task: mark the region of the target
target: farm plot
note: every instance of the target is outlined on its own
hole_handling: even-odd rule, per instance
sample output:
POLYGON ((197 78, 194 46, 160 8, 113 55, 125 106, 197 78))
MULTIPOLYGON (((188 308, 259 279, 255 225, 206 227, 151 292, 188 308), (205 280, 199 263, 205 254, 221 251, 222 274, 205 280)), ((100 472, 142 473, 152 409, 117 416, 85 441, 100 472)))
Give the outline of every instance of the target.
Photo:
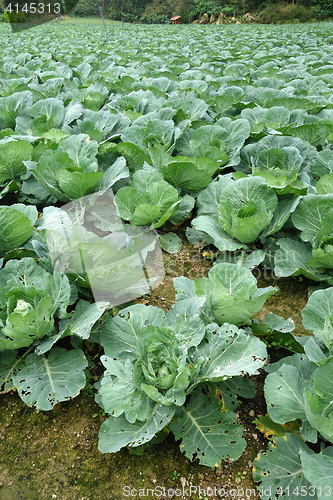
POLYGON ((333 357, 333 46, 330 42, 330 25, 310 26, 155 27, 129 26, 108 28, 110 43, 104 41, 103 31, 91 25, 47 25, 21 34, 11 34, 7 26, 0 27, 0 253, 0 381, 3 394, 15 390, 28 406, 50 413, 89 386, 105 416, 99 431, 98 448, 104 454, 114 454, 129 446, 137 455, 153 445, 156 450, 168 432, 174 435, 187 459, 213 469, 243 456, 247 446, 237 407, 246 408, 255 396, 255 381, 266 374, 264 393, 268 414, 257 419, 257 425, 271 440, 267 452, 261 452, 254 462, 253 477, 261 497, 332 497, 333 455, 333 357), (274 295, 279 304, 277 281, 296 277, 310 285, 311 295, 301 314, 306 336, 296 336, 293 318, 265 312, 274 295), (171 280, 163 277, 162 246, 164 262, 182 252, 182 245, 207 259, 194 280, 190 273, 196 264, 190 259, 172 282, 175 298, 167 308, 156 304, 147 284, 161 288, 171 280), (88 366, 89 349, 95 361, 88 366), (92 377, 99 378, 92 389, 92 377))

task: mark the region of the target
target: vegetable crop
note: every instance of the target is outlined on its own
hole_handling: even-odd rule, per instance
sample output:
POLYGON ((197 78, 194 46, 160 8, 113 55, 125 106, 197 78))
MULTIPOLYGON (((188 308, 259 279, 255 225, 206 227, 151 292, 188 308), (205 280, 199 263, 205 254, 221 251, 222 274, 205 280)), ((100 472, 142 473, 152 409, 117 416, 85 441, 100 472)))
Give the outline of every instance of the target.
POLYGON ((129 445, 138 451, 161 441, 166 426, 181 443, 186 456, 212 468, 226 458, 238 459, 246 446, 241 425, 236 422, 237 397, 254 398, 254 382, 248 378, 266 369, 265 393, 269 416, 261 418, 261 425, 274 425, 272 445, 255 459, 254 478, 274 498, 288 487, 288 498, 322 496, 333 469, 332 379, 333 373, 333 96, 333 46, 327 43, 330 26, 207 26, 204 31, 195 26, 178 26, 177 39, 171 26, 110 26, 108 45, 95 27, 60 24, 12 34, 4 24, 0 31, 0 391, 15 390, 28 405, 50 411, 57 403, 75 397, 86 384, 85 341, 99 346, 104 373, 96 386, 96 400, 107 415, 99 434, 99 450, 108 454, 129 445), (189 243, 213 252, 217 257, 207 276, 193 281, 181 276, 175 280, 176 302, 167 313, 156 307, 132 302, 163 280, 163 263, 157 259, 159 244, 166 252, 177 253, 182 244, 178 227, 184 229, 189 243), (253 318, 268 297, 277 291, 274 287, 259 288, 251 269, 261 265, 281 278, 304 275, 317 286, 302 313, 304 325, 313 335, 300 338, 293 335, 294 321, 269 314, 261 322, 253 318), (291 355, 267 365, 271 344, 288 350, 291 355), (156 268, 143 270, 145 259, 150 256, 156 268))

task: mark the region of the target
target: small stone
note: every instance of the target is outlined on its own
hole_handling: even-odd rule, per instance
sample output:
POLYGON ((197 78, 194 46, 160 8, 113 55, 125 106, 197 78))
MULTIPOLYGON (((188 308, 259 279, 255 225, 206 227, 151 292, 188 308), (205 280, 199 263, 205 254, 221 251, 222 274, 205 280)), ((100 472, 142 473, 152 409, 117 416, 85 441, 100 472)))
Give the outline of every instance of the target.
POLYGON ((181 477, 180 480, 180 482, 183 488, 189 484, 185 477, 181 477))
POLYGON ((223 476, 223 469, 220 465, 219 467, 216 467, 215 472, 216 475, 219 476, 223 476))

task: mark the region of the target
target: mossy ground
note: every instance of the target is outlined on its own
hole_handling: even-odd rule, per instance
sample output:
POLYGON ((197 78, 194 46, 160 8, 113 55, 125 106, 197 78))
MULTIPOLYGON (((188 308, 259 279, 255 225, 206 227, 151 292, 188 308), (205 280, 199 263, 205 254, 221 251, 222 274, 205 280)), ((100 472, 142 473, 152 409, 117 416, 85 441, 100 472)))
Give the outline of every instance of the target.
MULTIPOLYGON (((205 499, 204 490, 209 493, 224 487, 227 498, 233 498, 232 488, 239 493, 235 498, 259 498, 252 477, 252 463, 259 451, 267 448, 267 440, 257 429, 253 422, 257 416, 265 414, 266 408, 263 393, 264 374, 255 377, 257 393, 253 400, 244 400, 237 410, 238 420, 244 426, 247 448, 236 462, 223 462, 214 470, 189 461, 181 452, 179 446, 170 435, 161 444, 153 446, 142 456, 131 455, 126 448, 115 454, 102 454, 98 449, 98 432, 104 417, 99 406, 86 394, 82 393, 74 400, 56 405, 52 411, 44 412, 27 407, 14 392, 0 396, 0 500, 82 500, 152 498, 163 500, 172 497, 172 491, 178 489, 182 494, 173 498, 205 499), (164 487, 166 495, 158 494, 164 487), (133 495, 127 494, 132 489, 133 495)), ((213 262, 203 256, 201 249, 185 244, 181 252, 174 255, 164 254, 166 276, 164 282, 149 296, 141 298, 140 302, 157 306, 167 311, 173 303, 175 296, 172 279, 177 276, 184 275, 192 279, 207 275, 213 262)), ((308 281, 300 278, 285 280, 277 280, 270 273, 260 277, 259 286, 277 285, 281 290, 267 301, 260 317, 270 312, 287 318, 291 316, 296 324, 296 333, 301 334, 307 333, 302 326, 300 313, 307 300, 308 281)), ((220 497, 207 495, 207 499, 220 497)))

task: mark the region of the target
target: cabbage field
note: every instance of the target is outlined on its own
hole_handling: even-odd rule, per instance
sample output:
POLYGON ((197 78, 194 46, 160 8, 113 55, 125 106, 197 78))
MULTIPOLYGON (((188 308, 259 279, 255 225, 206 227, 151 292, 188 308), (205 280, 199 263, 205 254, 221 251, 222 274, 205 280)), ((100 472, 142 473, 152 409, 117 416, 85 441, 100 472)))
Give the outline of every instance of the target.
POLYGON ((108 25, 108 42, 101 25, 64 23, 47 25, 13 34, 7 24, 0 27, 0 394, 16 391, 25 404, 42 412, 51 412, 90 387, 103 415, 97 444, 101 454, 114 454, 127 447, 135 454, 158 448, 168 432, 174 436, 186 458, 210 469, 239 459, 248 446, 236 410, 256 398, 255 380, 263 377, 267 416, 257 414, 257 425, 270 440, 254 461, 252 471, 261 499, 333 498, 333 47, 332 24, 292 26, 164 26, 108 25), (301 313, 306 335, 295 335, 295 320, 272 313, 259 316, 266 301, 278 294, 278 286, 262 286, 257 277, 268 272, 279 282, 297 277, 309 284, 309 298, 301 313), (205 255, 209 273, 192 280, 179 272, 173 282, 176 300, 168 310, 150 304, 150 292, 158 287, 163 290, 165 262, 182 251, 184 245, 205 255), (100 375, 90 384, 98 363, 100 375))

